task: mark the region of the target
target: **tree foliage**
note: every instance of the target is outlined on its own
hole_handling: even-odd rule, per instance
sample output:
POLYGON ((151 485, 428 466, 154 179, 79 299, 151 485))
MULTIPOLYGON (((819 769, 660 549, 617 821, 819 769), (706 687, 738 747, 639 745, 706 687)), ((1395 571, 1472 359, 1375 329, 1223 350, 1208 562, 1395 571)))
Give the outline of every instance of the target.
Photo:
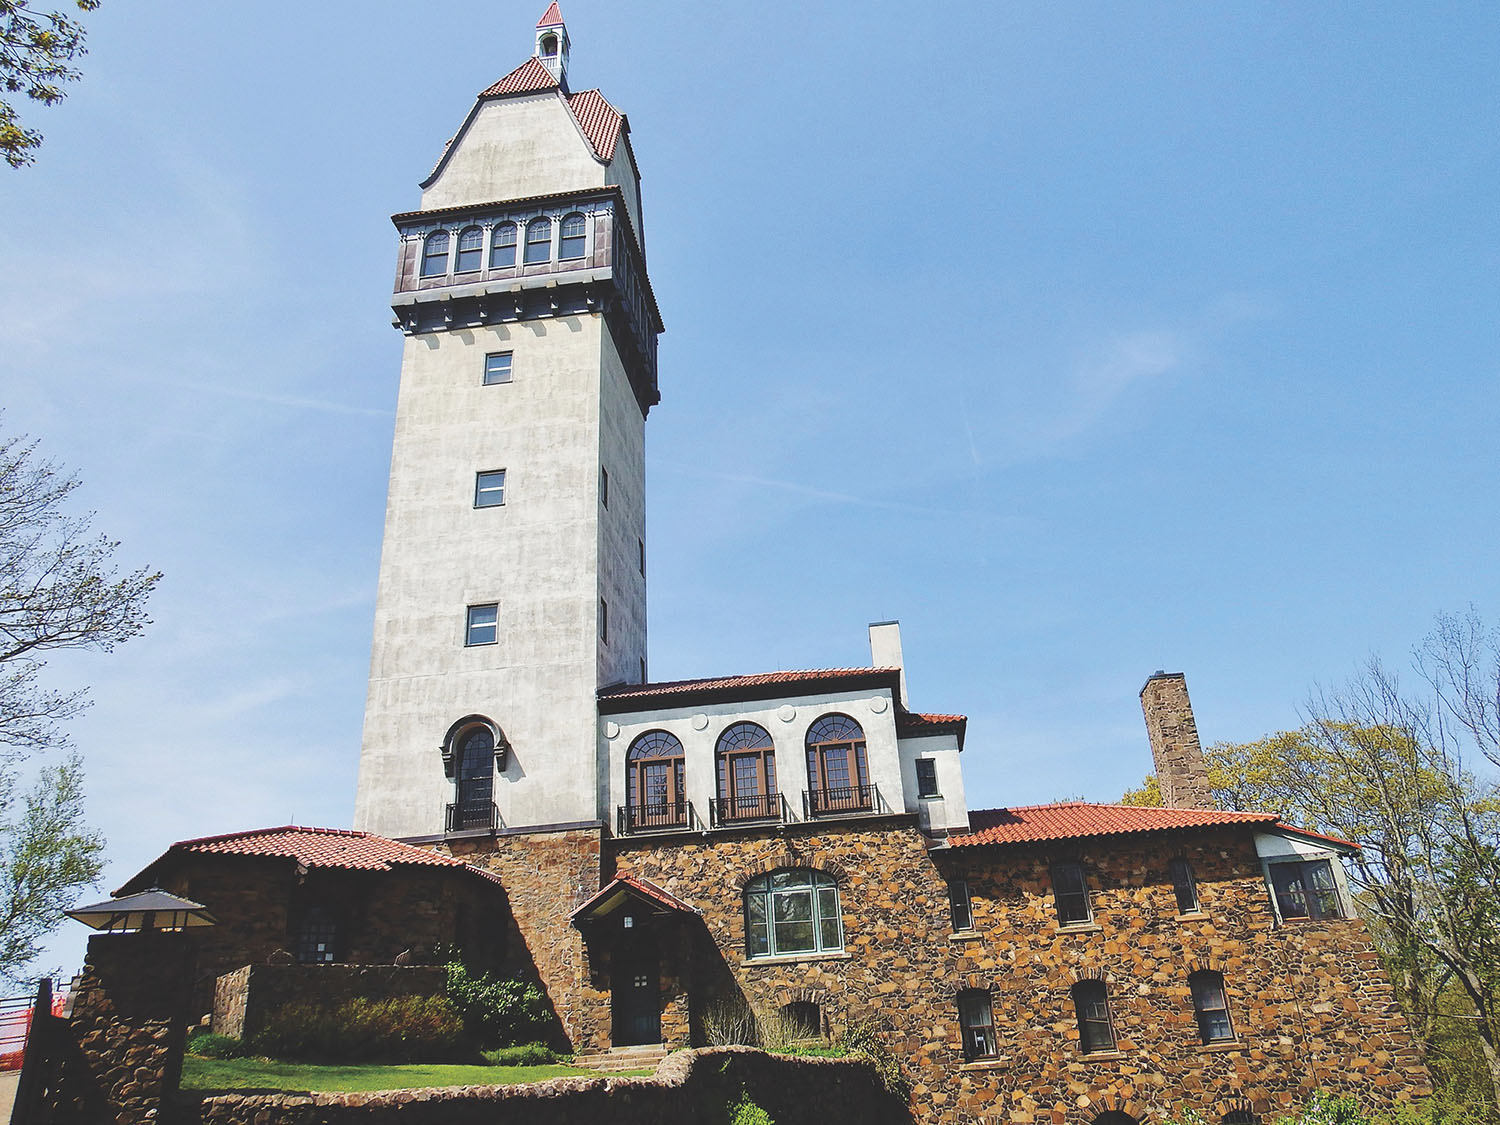
MULTIPOLYGON (((0 86, 5 96, 0 97, 0 153, 13 168, 32 163, 43 136, 35 130, 22 125, 11 95, 19 94, 47 106, 59 103, 65 95, 62 85, 81 76, 73 62, 86 53, 84 27, 64 10, 40 11, 22 0, 0 0, 0 86)), ((101 0, 72 0, 79 11, 88 12, 97 8, 101 0)))

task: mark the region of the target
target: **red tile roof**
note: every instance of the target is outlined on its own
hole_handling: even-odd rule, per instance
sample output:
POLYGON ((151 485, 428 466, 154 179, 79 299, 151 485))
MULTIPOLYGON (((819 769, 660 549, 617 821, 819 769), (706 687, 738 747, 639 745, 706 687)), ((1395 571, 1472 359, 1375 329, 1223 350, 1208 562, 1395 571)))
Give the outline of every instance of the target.
POLYGON ((634 709, 620 704, 667 705, 690 702, 717 696, 733 698, 772 698, 791 693, 780 690, 784 688, 842 685, 848 688, 893 686, 898 683, 899 669, 864 667, 789 671, 737 676, 623 685, 599 690, 600 710, 616 712, 634 709))
POLYGON ((464 869, 494 882, 500 881, 495 875, 448 856, 361 831, 293 826, 284 826, 176 842, 152 867, 174 853, 227 855, 289 859, 308 868, 328 868, 390 872, 399 866, 426 866, 464 869))
POLYGON ((559 25, 564 24, 557 1, 553 0, 537 24, 537 28, 559 25))
POLYGON ((694 907, 647 880, 632 876, 622 876, 613 880, 585 902, 571 912, 570 917, 575 919, 584 914, 592 912, 618 892, 631 892, 669 910, 697 915, 702 913, 694 907))
POLYGON ((971 833, 948 838, 950 845, 957 847, 1002 844, 1016 844, 1089 837, 1235 825, 1279 825, 1279 819, 1275 814, 1094 804, 1081 802, 1065 802, 1052 804, 974 811, 970 813, 971 833))
POLYGON ((537 92, 558 87, 558 81, 538 59, 534 56, 479 94, 480 98, 520 93, 537 92))
POLYGON ((596 88, 568 95, 569 106, 585 136, 601 159, 608 161, 613 159, 616 147, 622 131, 623 115, 610 104, 596 88))

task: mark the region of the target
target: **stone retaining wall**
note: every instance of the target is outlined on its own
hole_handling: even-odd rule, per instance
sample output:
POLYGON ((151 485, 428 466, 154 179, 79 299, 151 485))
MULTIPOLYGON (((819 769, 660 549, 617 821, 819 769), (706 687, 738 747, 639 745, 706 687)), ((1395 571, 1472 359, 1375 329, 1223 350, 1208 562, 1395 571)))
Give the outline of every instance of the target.
POLYGON ((289 1002, 312 1003, 329 1009, 356 998, 383 1000, 401 997, 443 995, 447 976, 442 966, 253 964, 243 966, 216 979, 212 1026, 213 1032, 244 1039, 261 1031, 271 1014, 289 1002))
POLYGON ((800 1059, 772 1056, 747 1048, 728 1047, 680 1052, 667 1058, 652 1078, 565 1078, 531 1085, 468 1087, 355 1094, 219 1095, 180 1100, 174 1125, 359 1125, 399 1121, 405 1125, 527 1125, 537 1122, 561 1125, 701 1125, 727 1119, 726 1108, 743 1090, 780 1125, 823 1125, 836 1121, 856 1121, 863 1125, 911 1125, 907 1105, 884 1090, 872 1067, 861 1059, 800 1059))

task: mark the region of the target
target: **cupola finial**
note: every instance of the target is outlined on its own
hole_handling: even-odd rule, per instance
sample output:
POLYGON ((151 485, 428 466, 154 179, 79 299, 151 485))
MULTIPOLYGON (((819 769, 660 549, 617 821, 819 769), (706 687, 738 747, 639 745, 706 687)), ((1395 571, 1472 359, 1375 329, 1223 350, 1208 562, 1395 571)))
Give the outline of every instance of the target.
POLYGON ((568 33, 556 0, 552 0, 536 26, 535 55, 562 86, 566 89, 566 77, 570 45, 568 33))

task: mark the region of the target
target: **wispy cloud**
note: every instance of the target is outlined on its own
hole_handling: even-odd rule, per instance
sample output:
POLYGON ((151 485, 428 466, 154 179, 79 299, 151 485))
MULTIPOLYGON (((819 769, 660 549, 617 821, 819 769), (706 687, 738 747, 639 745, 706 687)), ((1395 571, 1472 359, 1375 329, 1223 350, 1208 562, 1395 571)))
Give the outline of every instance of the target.
POLYGON ((653 462, 658 466, 688 477, 781 490, 824 502, 903 512, 965 518, 972 514, 961 510, 938 508, 893 501, 874 499, 823 489, 793 481, 785 481, 745 474, 717 472, 674 462, 653 462))
POLYGON ((205 383, 170 380, 144 380, 159 382, 178 389, 217 395, 292 409, 342 414, 384 417, 391 417, 394 412, 390 410, 295 396, 274 394, 250 390, 244 388, 205 383))

